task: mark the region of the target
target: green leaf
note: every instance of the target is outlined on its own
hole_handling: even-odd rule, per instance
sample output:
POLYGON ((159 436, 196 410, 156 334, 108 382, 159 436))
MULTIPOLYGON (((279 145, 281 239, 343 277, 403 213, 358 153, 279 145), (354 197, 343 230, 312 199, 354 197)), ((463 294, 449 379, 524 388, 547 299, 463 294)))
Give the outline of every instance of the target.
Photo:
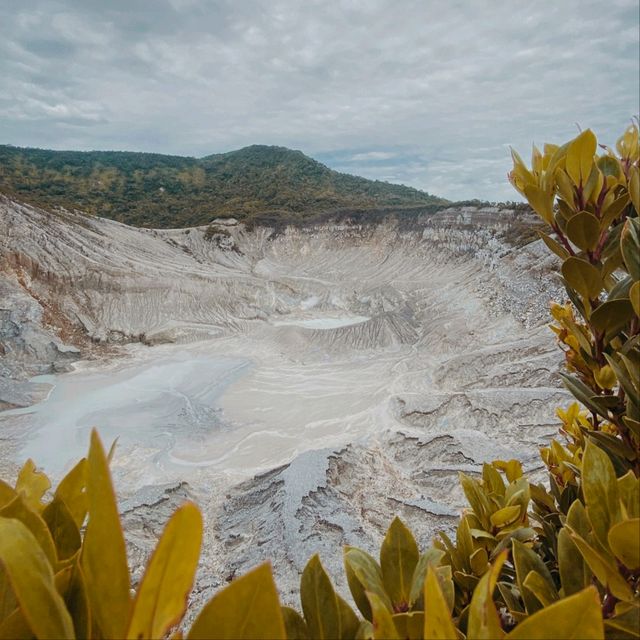
POLYGON ((590 584, 591 577, 591 573, 588 569, 579 550, 571 538, 567 530, 563 528, 559 531, 557 542, 557 549, 558 565, 563 593, 565 597, 579 592, 590 584))
POLYGON ((523 620, 506 636, 507 640, 580 640, 584 639, 597 640, 604 640, 604 627, 599 596, 597 590, 593 587, 589 587, 579 593, 563 599, 543 609, 523 620))
POLYGON ((421 610, 415 612, 396 614, 391 617, 393 621, 399 637, 405 640, 423 640, 424 618, 424 614, 421 610))
POLYGON ((608 417, 606 406, 601 405, 593 398, 593 391, 578 379, 574 377, 561 372, 560 376, 563 382, 572 395, 589 409, 594 412, 606 418, 608 417))
POLYGON ((355 636, 360 625, 360 621, 350 605, 338 594, 336 594, 338 605, 340 621, 341 635, 342 640, 352 640, 355 636))
POLYGON ((74 555, 81 547, 82 541, 80 533, 72 515, 66 505, 59 497, 55 496, 53 500, 46 506, 42 513, 42 517, 46 524, 50 532, 56 547, 58 559, 63 560, 67 559, 74 555))
POLYGON ((380 550, 380 563, 384 586, 392 602, 394 612, 403 612, 409 609, 412 579, 419 557, 419 550, 411 532, 398 517, 395 517, 388 530, 380 550))
POLYGON ((468 627, 467 636, 479 640, 492 640, 501 638, 505 635, 500 623, 500 619, 493 600, 493 594, 504 563, 508 555, 508 551, 504 550, 496 559, 490 569, 485 573, 474 591, 469 609, 468 627))
POLYGON ((584 185, 589 177, 594 161, 594 156, 596 151, 597 143, 596 137, 590 129, 584 131, 572 141, 567 150, 566 161, 565 167, 568 174, 576 186, 584 185))
POLYGON ((17 496, 17 492, 9 485, 0 479, 0 508, 1 508, 13 500, 17 496))
POLYGON ((623 194, 611 203, 602 213, 600 222, 602 229, 607 229, 623 212, 629 203, 629 198, 627 194, 623 194))
POLYGON ((412 605, 419 600, 423 593, 424 589, 424 582, 427 570, 430 566, 434 568, 441 564, 442 560, 445 556, 445 552, 436 548, 430 548, 425 553, 421 554, 413 574, 411 585, 410 598, 410 604, 412 605))
POLYGON ((568 284, 585 299, 596 299, 604 285, 602 278, 598 269, 587 261, 581 258, 570 256, 563 264, 561 268, 563 276, 568 284))
POLYGON ((622 231, 620 241, 621 250, 628 272, 635 281, 640 281, 640 224, 637 219, 628 218, 625 222, 622 231))
POLYGON ((181 620, 185 612, 199 558, 202 535, 202 518, 198 509, 193 503, 186 503, 172 515, 152 555, 137 593, 129 626, 127 637, 133 640, 159 638, 164 637, 167 632, 181 620))
POLYGON ((631 304, 632 304, 635 314, 640 317, 640 282, 635 282, 630 289, 629 295, 631 304))
POLYGON ((631 601, 633 597, 632 592, 628 584, 619 572, 614 558, 606 556, 592 546, 583 538, 570 528, 567 527, 573 541, 576 545, 591 570, 601 584, 608 587, 614 596, 620 600, 631 601))
POLYGON ((74 638, 74 631, 72 621, 62 599, 55 589, 53 572, 45 554, 34 536, 24 524, 16 519, 0 517, 0 564, 8 577, 15 596, 20 605, 23 614, 35 636, 42 639, 74 638))
POLYGON ((309 640, 310 638, 307 626, 302 616, 294 609, 286 606, 282 606, 281 611, 285 629, 287 640, 309 640))
POLYGON ((540 574, 535 571, 530 571, 524 581, 524 586, 533 593, 540 603, 545 607, 560 599, 559 595, 553 584, 543 578, 540 574))
POLYGON ((308 629, 303 617, 293 608, 286 606, 281 606, 281 612, 287 640, 310 640, 308 629))
POLYGON ((55 496, 64 502, 72 515, 77 526, 80 529, 84 523, 88 508, 88 498, 86 490, 86 474, 87 460, 83 457, 60 482, 55 492, 55 496))
POLYGON ((333 639, 341 637, 340 611, 336 594, 330 579, 323 568, 318 555, 316 553, 306 565, 301 577, 300 590, 300 597, 305 620, 312 638, 316 639, 333 639))
POLYGON ((599 448, 588 440, 585 449, 582 466, 582 485, 587 513, 595 535, 604 549, 608 549, 608 533, 612 525, 621 520, 620 501, 616 474, 609 457, 599 448))
POLYGON ((597 246, 600 236, 600 223, 595 216, 585 211, 581 211, 570 218, 567 223, 565 230, 566 234, 573 244, 583 251, 591 251, 597 246))
POLYGON ((434 570, 429 567, 425 581, 424 600, 425 605, 424 618, 424 638, 431 640, 450 640, 457 637, 456 629, 451 618, 449 608, 440 587, 438 579, 435 574, 434 570))
POLYGON ((537 231, 537 233, 549 249, 562 260, 567 259, 570 255, 568 251, 561 245, 549 236, 541 231, 537 231))
POLYGON ((604 332, 609 336, 614 336, 626 327, 633 317, 634 313, 633 308, 629 299, 622 298, 620 299, 611 299, 598 306, 593 312, 590 319, 594 328, 599 331, 604 332))
POLYGON ((94 622, 100 630, 103 636, 109 638, 124 638, 131 605, 129 592, 130 586, 125 544, 116 502, 105 453, 97 432, 93 429, 87 466, 87 487, 89 503, 89 520, 85 536, 81 559, 94 622))
POLYGON ((640 519, 634 518, 617 523, 610 529, 608 537, 609 545, 614 554, 622 564, 629 569, 634 570, 640 567, 640 519))
POLYGON ((373 636, 374 640, 401 640, 393 621, 392 616, 387 607, 376 594, 367 592, 370 602, 373 618, 373 636))
MULTIPOLYGON (((478 482, 461 472, 459 474, 459 480, 468 501, 474 513, 486 531, 491 531, 491 525, 489 515, 493 510, 483 489, 478 482)), ((471 555, 471 549, 468 549, 468 554, 464 551, 465 555, 471 555)))
POLYGON ((532 570, 536 572, 549 584, 551 589, 555 589, 551 575, 541 558, 531 549, 517 540, 514 539, 512 543, 513 555, 513 562, 516 568, 517 582, 527 611, 530 615, 536 611, 542 608, 543 604, 538 599, 533 592, 524 584, 526 578, 532 570))
POLYGON ((362 596, 367 597, 365 592, 371 592, 378 596, 388 609, 392 612, 392 604, 386 592, 382 579, 382 573, 379 565, 370 555, 359 549, 351 547, 345 547, 344 560, 348 582, 354 601, 365 618, 371 620, 372 614, 368 598, 366 607, 362 601, 362 596))
POLYGON ((640 478, 636 477, 631 469, 626 474, 618 479, 619 492, 624 509, 623 515, 625 519, 632 518, 640 518, 640 478))
POLYGON ((259 640, 263 639, 286 640, 285 629, 277 592, 272 576, 270 565, 265 563, 234 581, 218 593, 205 605, 196 619, 187 636, 188 640, 208 640, 213 638, 223 640, 259 640))

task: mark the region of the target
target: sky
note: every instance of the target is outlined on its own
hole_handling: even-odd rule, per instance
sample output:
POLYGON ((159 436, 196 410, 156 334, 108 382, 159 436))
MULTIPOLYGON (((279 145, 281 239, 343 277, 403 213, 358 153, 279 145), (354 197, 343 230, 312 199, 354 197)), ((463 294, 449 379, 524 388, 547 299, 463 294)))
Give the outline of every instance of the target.
POLYGON ((575 136, 580 128, 592 127, 602 143, 612 144, 640 111, 640 3, 636 0, 206 0, 2 0, 0 8, 0 144, 82 150, 101 149, 147 151, 199 157, 255 144, 274 144, 299 149, 336 170, 412 186, 449 199, 519 200, 506 178, 510 165, 509 146, 528 156, 532 143, 563 142, 575 136))

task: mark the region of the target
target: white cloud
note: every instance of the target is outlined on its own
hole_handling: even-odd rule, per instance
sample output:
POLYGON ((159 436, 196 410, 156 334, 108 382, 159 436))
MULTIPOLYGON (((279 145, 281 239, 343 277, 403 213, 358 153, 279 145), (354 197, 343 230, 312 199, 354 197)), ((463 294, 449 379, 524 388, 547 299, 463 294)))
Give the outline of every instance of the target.
POLYGON ((305 151, 338 168, 407 183, 450 198, 514 198, 505 176, 509 166, 507 142, 526 153, 533 141, 564 140, 575 134, 575 123, 592 127, 610 144, 639 108, 638 0, 542 0, 534 4, 526 0, 425 2, 421 0, 335 0, 331 2, 286 0, 153 1, 45 0, 9 0, 0 7, 0 73, 2 77, 0 142, 59 148, 116 148, 203 155, 255 143, 281 144, 305 151))

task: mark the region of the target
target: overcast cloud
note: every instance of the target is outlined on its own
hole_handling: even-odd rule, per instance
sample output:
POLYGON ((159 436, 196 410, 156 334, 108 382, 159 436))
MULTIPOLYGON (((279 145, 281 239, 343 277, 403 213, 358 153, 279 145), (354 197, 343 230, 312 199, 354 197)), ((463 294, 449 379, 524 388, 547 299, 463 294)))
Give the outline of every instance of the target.
POLYGON ((338 170, 411 185, 451 199, 516 199, 504 177, 510 166, 508 145, 527 153, 533 142, 564 141, 577 133, 576 124, 592 127, 603 141, 612 144, 639 109, 639 0, 463 0, 324 0, 320 1, 88 0, 6 0, 0 4, 0 143, 62 149, 122 149, 202 156, 257 143, 282 145, 299 149, 338 170))

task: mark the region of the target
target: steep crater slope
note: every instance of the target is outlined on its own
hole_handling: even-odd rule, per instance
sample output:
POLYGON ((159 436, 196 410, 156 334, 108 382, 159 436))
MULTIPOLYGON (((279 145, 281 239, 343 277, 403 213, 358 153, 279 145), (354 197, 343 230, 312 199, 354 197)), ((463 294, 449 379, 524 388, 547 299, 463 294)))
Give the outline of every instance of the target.
POLYGON ((536 241, 518 249, 508 241, 519 223, 513 211, 457 207, 415 220, 409 229, 390 218, 379 225, 321 225, 294 227, 276 235, 263 227, 252 230, 228 220, 200 228, 165 230, 134 229, 116 222, 64 212, 47 212, 6 199, 0 200, 0 346, 2 350, 0 431, 4 443, 2 469, 8 471, 46 428, 41 413, 25 408, 50 388, 29 376, 63 370, 72 359, 84 358, 79 371, 57 377, 49 407, 74 405, 79 423, 64 429, 78 434, 64 454, 82 451, 88 426, 99 425, 107 437, 122 435, 114 467, 135 565, 139 566, 172 507, 189 494, 203 506, 208 524, 198 597, 264 558, 272 558, 286 598, 306 558, 318 550, 335 575, 339 574, 341 542, 374 549, 394 512, 401 514, 414 528, 424 546, 437 529, 448 525, 463 502, 455 480, 459 470, 475 473, 486 459, 515 457, 534 465, 537 447, 553 430, 553 408, 565 398, 556 378, 558 356, 546 324, 549 298, 559 296, 550 284, 551 261, 536 241), (86 403, 98 397, 105 407, 76 407, 80 379, 86 403), (151 387, 162 411, 143 399, 151 387), (55 401, 65 388, 73 401, 55 401), (226 362, 233 375, 217 371, 226 362), (110 383, 113 395, 99 396, 110 383))

